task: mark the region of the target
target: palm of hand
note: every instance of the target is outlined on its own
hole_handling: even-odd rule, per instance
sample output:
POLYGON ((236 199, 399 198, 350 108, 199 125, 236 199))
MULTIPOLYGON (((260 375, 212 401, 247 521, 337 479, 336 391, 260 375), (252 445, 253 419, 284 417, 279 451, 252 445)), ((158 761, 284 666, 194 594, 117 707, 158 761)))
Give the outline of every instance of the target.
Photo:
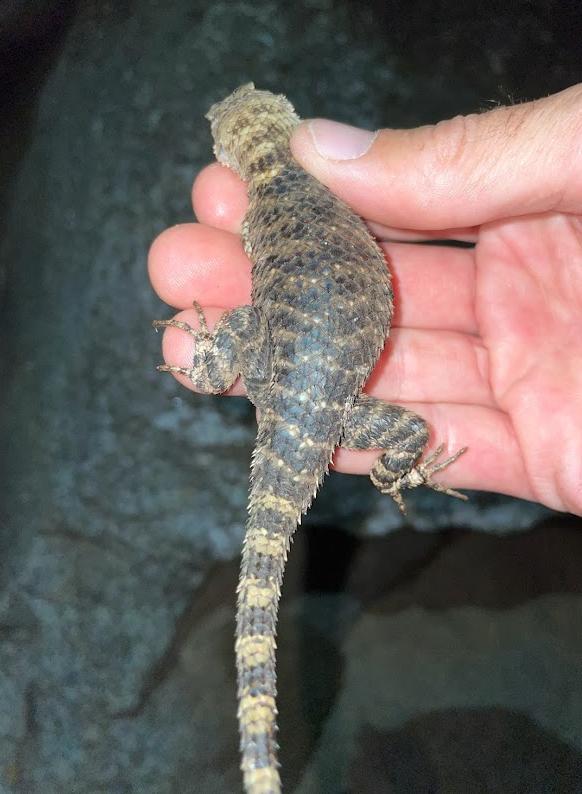
POLYGON ((499 455, 512 454, 521 456, 524 472, 523 495, 562 510, 582 513, 582 220, 575 216, 555 213, 511 219, 486 225, 480 229, 475 254, 475 315, 478 331, 488 354, 489 383, 494 404, 507 418, 515 445, 499 451, 499 455))

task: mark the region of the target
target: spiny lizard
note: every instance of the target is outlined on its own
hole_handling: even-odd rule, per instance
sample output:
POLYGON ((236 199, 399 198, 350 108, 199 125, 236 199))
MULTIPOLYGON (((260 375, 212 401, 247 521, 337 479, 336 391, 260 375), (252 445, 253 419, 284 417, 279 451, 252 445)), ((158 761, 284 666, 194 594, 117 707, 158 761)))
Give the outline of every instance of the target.
POLYGON ((401 491, 423 484, 455 496, 465 497, 432 481, 432 475, 457 459, 464 449, 438 463, 441 447, 419 464, 428 436, 426 421, 408 410, 368 397, 361 391, 387 339, 393 308, 393 295, 387 261, 362 220, 294 161, 289 150, 289 137, 300 120, 288 100, 247 84, 211 108, 206 118, 210 119, 216 159, 230 167, 248 184, 249 205, 241 231, 245 249, 252 262, 252 306, 239 307, 224 315, 211 334, 199 306, 200 329, 175 320, 158 321, 153 325, 177 327, 191 334, 197 342, 191 368, 162 365, 158 369, 187 375, 198 390, 210 393, 224 392, 241 374, 249 397, 260 411, 257 440, 253 456, 248 518, 238 590, 236 645, 240 734, 245 791, 249 794, 277 794, 281 789, 277 758, 275 642, 277 612, 284 567, 292 535, 310 505, 339 443, 348 448, 385 450, 371 471, 372 483, 404 509, 401 491))

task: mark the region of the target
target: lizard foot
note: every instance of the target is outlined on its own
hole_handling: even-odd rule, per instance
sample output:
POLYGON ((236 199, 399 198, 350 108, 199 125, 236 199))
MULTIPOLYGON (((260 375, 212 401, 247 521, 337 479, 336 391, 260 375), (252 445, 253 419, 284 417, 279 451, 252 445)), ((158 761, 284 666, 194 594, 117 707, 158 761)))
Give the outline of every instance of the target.
POLYGON ((199 323, 197 329, 183 321, 174 319, 157 321, 153 323, 155 329, 170 327, 179 329, 193 338, 195 342, 190 366, 162 364, 157 367, 158 371, 181 375, 189 379, 197 391, 209 394, 223 393, 232 386, 238 376, 242 373, 250 400, 260 400, 271 379, 270 339, 267 326, 256 309, 250 306, 241 306, 223 314, 211 332, 201 306, 194 301, 194 307, 198 315, 199 323))
POLYGON ((199 321, 199 327, 195 328, 186 322, 174 319, 166 320, 155 320, 152 324, 155 330, 168 327, 176 328, 185 332, 194 338, 196 345, 195 360, 192 367, 184 367, 173 365, 161 364, 156 367, 157 371, 183 375, 190 379, 195 385, 199 384, 204 391, 216 391, 205 375, 205 367, 200 365, 208 351, 212 350, 213 342, 212 335, 209 331, 207 322, 202 307, 194 300, 193 305, 198 315, 199 321))
POLYGON ((406 515, 406 507, 402 495, 402 491, 424 485, 434 490, 462 500, 467 501, 468 497, 464 494, 433 481, 432 476, 454 462, 467 450, 465 446, 443 461, 437 462, 445 446, 441 444, 423 461, 402 476, 388 483, 382 478, 382 470, 386 471, 379 460, 379 472, 374 467, 370 476, 372 481, 381 493, 390 495, 397 505, 402 513, 406 515))

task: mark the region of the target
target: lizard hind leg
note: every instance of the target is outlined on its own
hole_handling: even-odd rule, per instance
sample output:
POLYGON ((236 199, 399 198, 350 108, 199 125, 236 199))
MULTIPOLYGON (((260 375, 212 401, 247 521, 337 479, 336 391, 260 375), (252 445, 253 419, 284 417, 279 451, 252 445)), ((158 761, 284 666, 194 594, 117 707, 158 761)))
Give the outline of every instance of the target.
POLYGON ((424 485, 434 490, 464 500, 468 499, 465 495, 444 486, 432 479, 434 474, 447 467, 466 451, 465 447, 443 460, 438 461, 443 449, 442 444, 423 461, 419 461, 428 441, 429 434, 427 424, 421 417, 402 407, 388 404, 365 395, 359 395, 345 423, 342 446, 355 449, 371 449, 376 448, 385 450, 373 467, 369 478, 379 491, 392 497, 403 514, 407 512, 401 491, 424 485))
POLYGON ((177 319, 154 321, 153 325, 156 329, 168 327, 176 328, 187 333, 194 338, 195 342, 192 364, 188 367, 165 364, 158 366, 159 371, 181 374, 187 377, 200 392, 217 394, 226 391, 234 382, 238 376, 242 375, 250 399, 256 404, 260 403, 271 382, 271 344, 267 323, 257 309, 251 306, 242 306, 224 314, 211 332, 208 328, 203 311, 198 304, 194 303, 199 319, 199 329, 177 319))

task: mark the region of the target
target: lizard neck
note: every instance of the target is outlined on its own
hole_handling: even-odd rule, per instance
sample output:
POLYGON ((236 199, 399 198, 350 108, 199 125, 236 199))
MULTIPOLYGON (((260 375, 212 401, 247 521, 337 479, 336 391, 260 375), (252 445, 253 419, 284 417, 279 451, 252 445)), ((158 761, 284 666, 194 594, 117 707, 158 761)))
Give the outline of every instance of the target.
POLYGON ((288 167, 293 160, 287 139, 283 141, 260 144, 253 150, 253 154, 246 164, 246 177, 250 194, 272 181, 288 167))

